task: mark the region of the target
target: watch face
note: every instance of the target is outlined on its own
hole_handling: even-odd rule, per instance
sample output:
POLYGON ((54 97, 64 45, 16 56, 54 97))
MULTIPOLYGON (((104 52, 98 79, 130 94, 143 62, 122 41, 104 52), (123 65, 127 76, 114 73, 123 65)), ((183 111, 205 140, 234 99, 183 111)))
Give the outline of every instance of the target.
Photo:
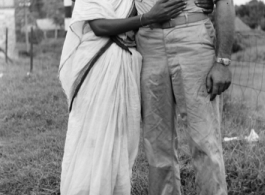
POLYGON ((226 66, 230 65, 231 60, 226 58, 217 58, 217 62, 222 64, 226 66))
POLYGON ((229 65, 230 64, 230 60, 228 59, 223 59, 223 64, 225 65, 229 65))

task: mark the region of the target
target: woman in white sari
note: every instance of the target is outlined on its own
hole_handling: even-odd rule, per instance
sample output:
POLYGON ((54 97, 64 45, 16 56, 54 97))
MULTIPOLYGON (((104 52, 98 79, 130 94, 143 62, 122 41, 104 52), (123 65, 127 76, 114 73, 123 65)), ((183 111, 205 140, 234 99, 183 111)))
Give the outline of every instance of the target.
POLYGON ((141 64, 142 58, 133 46, 125 32, 156 22, 162 22, 177 16, 185 6, 184 2, 179 0, 159 0, 149 13, 141 16, 128 17, 134 11, 134 0, 76 0, 71 23, 66 38, 62 54, 59 72, 60 79, 68 100, 70 112, 62 166, 61 181, 61 195, 130 195, 130 179, 132 172, 132 167, 138 151, 140 123, 140 92, 139 88, 141 64))

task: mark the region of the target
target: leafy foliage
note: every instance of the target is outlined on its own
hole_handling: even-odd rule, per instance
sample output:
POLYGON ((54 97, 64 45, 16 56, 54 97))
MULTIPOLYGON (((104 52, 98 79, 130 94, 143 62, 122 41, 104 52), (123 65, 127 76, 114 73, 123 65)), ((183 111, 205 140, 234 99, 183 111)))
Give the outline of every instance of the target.
POLYGON ((34 15, 35 15, 39 18, 52 18, 55 24, 62 26, 64 22, 64 9, 63 0, 31 0, 31 4, 30 9, 34 15))
POLYGON ((261 1, 255 0, 253 0, 248 3, 244 5, 238 6, 236 6, 236 14, 247 24, 252 28, 256 28, 260 26, 265 30, 265 21, 264 23, 265 15, 265 4, 261 1))
POLYGON ((47 18, 51 18, 53 19, 55 24, 57 24, 61 26, 64 24, 64 7, 63 0, 42 0, 44 3, 42 8, 42 12, 45 13, 45 17, 47 18))
POLYGON ((62 26, 64 23, 64 7, 63 0, 15 0, 16 11, 17 27, 19 30, 24 24, 24 20, 25 12, 27 12, 29 24, 34 24, 36 19, 41 18, 52 18, 55 24, 62 26), (26 4, 26 9, 25 7, 26 4))

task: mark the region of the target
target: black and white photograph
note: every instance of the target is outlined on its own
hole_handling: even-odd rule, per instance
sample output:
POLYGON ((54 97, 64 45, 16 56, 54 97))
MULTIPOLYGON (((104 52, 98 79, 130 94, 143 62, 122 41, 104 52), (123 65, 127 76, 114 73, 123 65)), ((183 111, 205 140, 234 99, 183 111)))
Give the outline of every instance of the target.
POLYGON ((265 0, 0 0, 0 195, 265 195, 265 0))

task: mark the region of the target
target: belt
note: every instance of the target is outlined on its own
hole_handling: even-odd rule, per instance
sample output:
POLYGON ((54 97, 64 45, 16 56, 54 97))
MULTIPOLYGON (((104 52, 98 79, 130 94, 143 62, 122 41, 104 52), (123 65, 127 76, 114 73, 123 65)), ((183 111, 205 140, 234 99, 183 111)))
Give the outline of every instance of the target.
POLYGON ((177 17, 172 19, 167 22, 161 23, 154 23, 150 25, 146 26, 147 27, 152 28, 150 29, 156 28, 165 29, 172 28, 176 26, 185 24, 197 22, 205 19, 209 18, 208 15, 204 14, 205 13, 201 13, 197 12, 199 13, 188 13, 184 15, 180 16, 177 17))

